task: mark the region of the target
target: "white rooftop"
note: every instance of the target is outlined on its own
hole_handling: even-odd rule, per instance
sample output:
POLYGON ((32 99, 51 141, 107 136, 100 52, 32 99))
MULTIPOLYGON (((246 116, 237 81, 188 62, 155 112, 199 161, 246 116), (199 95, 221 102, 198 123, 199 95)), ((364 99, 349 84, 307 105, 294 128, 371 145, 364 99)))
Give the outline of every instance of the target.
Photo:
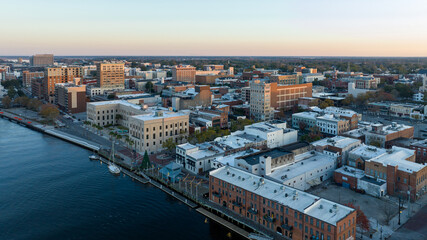
POLYGON ((311 144, 314 146, 322 146, 322 147, 330 145, 334 146, 341 149, 346 147, 352 144, 354 144, 358 142, 360 143, 361 142, 360 140, 347 137, 340 136, 336 136, 331 138, 326 138, 316 141, 311 144))
POLYGON ((131 107, 136 109, 141 110, 141 106, 134 104, 128 102, 124 100, 114 100, 110 101, 106 101, 92 102, 88 103, 89 105, 100 106, 104 105, 119 104, 125 106, 131 107))
POLYGON ((393 146, 390 152, 387 152, 381 155, 371 159, 365 161, 369 162, 373 161, 374 162, 380 163, 384 166, 390 165, 393 166, 398 166, 398 170, 404 171, 410 173, 419 171, 425 167, 424 165, 406 160, 408 158, 415 154, 415 150, 413 150, 405 148, 393 146))
POLYGON ((294 116, 299 117, 313 119, 311 120, 316 120, 316 117, 320 115, 319 114, 315 112, 299 112, 301 113, 296 113, 291 116, 294 116))
MULTIPOLYGON (((334 168, 335 166, 336 158, 332 156, 314 151, 314 155, 309 152, 308 151, 309 155, 304 153, 304 156, 300 156, 296 155, 295 158, 303 158, 303 160, 296 161, 290 164, 285 165, 272 169, 272 173, 267 176, 275 179, 280 182, 283 182, 287 180, 292 179, 301 175, 307 172, 329 164, 334 168)), ((303 154, 298 154, 301 155, 303 154)))
POLYGON ((280 204, 291 208, 320 220, 336 226, 337 222, 355 210, 346 206, 334 203, 305 192, 301 191, 267 179, 257 176, 253 174, 233 167, 226 166, 212 171, 209 174, 223 181, 228 182, 234 185, 280 204))
POLYGON ((352 154, 356 155, 360 157, 364 160, 370 159, 381 155, 385 153, 386 153, 386 149, 368 145, 364 144, 361 144, 360 146, 350 151, 350 154, 352 154))
POLYGON ((362 170, 347 166, 343 166, 343 167, 336 169, 335 172, 341 173, 347 175, 347 176, 351 176, 357 178, 357 179, 361 178, 365 175, 363 170, 362 170))
POLYGON ((170 118, 175 117, 179 117, 187 115, 188 117, 188 113, 186 112, 171 112, 163 111, 163 115, 157 115, 155 114, 159 112, 154 112, 147 114, 143 115, 139 115, 131 116, 131 118, 134 118, 139 120, 146 121, 153 120, 170 118))
POLYGON ((185 143, 183 144, 178 145, 176 146, 183 149, 186 150, 192 149, 198 147, 189 143, 185 143))

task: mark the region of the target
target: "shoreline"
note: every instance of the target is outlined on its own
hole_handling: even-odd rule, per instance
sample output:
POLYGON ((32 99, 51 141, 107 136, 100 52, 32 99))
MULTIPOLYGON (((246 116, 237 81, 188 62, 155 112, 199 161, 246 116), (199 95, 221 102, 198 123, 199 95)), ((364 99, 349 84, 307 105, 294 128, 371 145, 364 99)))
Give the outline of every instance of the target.
MULTIPOLYGON (((240 221, 230 216, 226 216, 229 220, 225 219, 224 213, 218 215, 221 211, 196 200, 186 197, 184 194, 154 178, 152 178, 141 172, 142 176, 131 171, 126 165, 121 162, 114 162, 121 167, 123 173, 132 179, 144 184, 148 183, 161 190, 165 193, 173 197, 177 200, 185 204, 192 209, 196 210, 197 213, 202 215, 219 224, 233 232, 247 239, 254 239, 250 237, 256 236, 260 239, 273 239, 266 236, 266 234, 259 235, 255 233, 260 233, 260 230, 247 225, 240 221), (245 228, 255 231, 251 233, 245 230, 245 228), (239 226, 234 223, 236 223, 242 226, 239 226), (217 213, 216 215, 213 211, 217 213)), ((39 132, 56 138, 95 152, 101 157, 101 161, 107 164, 111 162, 108 155, 103 152, 100 147, 94 145, 94 144, 86 142, 85 140, 62 132, 55 130, 53 127, 47 128, 37 122, 33 122, 33 120, 26 119, 9 112, 2 110, 0 113, 0 117, 9 121, 39 132)))

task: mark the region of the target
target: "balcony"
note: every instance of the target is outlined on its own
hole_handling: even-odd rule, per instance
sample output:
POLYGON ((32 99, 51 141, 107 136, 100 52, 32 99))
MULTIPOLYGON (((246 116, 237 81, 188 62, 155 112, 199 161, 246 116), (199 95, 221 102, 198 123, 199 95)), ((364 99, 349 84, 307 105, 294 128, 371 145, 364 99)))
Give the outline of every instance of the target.
POLYGON ((273 217, 266 214, 265 216, 264 214, 264 219, 267 221, 272 223, 275 222, 276 219, 273 217))
POLYGON ((253 208, 249 208, 248 211, 249 212, 252 214, 258 214, 258 210, 253 208))
POLYGON ((212 192, 213 196, 220 198, 223 196, 221 194, 217 192, 213 192, 213 194, 212 192))
POLYGON ((282 223, 281 227, 286 230, 291 231, 293 230, 293 226, 291 226, 282 222, 282 223))
POLYGON ((235 206, 240 208, 241 206, 242 208, 242 204, 241 203, 236 201, 232 201, 232 204, 235 206))

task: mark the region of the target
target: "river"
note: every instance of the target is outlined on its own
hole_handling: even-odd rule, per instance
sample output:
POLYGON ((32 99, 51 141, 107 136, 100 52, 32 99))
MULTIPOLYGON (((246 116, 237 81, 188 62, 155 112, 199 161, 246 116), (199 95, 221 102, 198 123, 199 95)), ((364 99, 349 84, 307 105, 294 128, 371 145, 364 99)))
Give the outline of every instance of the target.
POLYGON ((101 165, 99 161, 88 161, 91 152, 69 143, 34 131, 0 118, 0 239, 148 239, 168 240, 207 239, 241 239, 241 237, 229 233, 228 229, 212 221, 205 222, 205 217, 151 185, 138 183, 123 175, 115 177, 110 174, 105 164, 101 165))

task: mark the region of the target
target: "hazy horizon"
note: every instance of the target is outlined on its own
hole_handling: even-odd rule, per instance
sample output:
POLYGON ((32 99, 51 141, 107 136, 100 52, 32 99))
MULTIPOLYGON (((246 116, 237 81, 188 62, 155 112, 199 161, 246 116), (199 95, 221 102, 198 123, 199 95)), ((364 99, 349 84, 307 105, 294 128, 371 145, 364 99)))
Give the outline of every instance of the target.
POLYGON ((78 0, 70 2, 48 0, 5 1, 2 5, 2 13, 0 21, 5 22, 0 40, 0 56, 28 56, 38 53, 51 53, 57 56, 228 56, 313 57, 427 57, 427 32, 424 27, 427 22, 427 2, 420 0, 409 0, 404 2, 399 0, 361 0, 355 1, 327 0, 323 1, 311 0, 298 1, 294 0, 273 0, 261 2, 252 0, 244 0, 206 2, 191 0, 138 1, 134 0, 110 1, 93 0, 89 1, 78 0))

